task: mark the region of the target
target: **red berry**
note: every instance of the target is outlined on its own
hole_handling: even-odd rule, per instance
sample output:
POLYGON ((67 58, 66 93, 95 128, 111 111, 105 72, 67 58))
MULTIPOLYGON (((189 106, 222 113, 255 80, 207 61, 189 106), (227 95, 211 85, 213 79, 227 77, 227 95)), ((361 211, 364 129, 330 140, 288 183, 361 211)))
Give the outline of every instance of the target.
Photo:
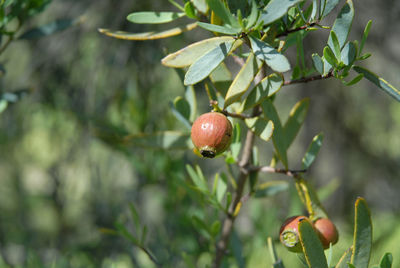
POLYGON ((280 240, 283 245, 290 251, 295 252, 302 252, 302 247, 300 241, 298 230, 298 225, 300 221, 307 218, 306 216, 293 216, 285 220, 280 229, 280 240))
POLYGON ((191 134, 191 138, 194 145, 199 151, 202 156, 212 158, 221 153, 225 151, 229 146, 231 142, 232 134, 232 125, 225 115, 221 113, 215 112, 211 112, 202 115, 196 119, 192 126, 191 134))
POLYGON ((332 245, 336 244, 338 240, 338 232, 335 226, 332 222, 332 221, 327 218, 319 218, 314 222, 314 226, 318 233, 322 244, 324 249, 326 249, 330 247, 330 243, 332 243, 332 245))

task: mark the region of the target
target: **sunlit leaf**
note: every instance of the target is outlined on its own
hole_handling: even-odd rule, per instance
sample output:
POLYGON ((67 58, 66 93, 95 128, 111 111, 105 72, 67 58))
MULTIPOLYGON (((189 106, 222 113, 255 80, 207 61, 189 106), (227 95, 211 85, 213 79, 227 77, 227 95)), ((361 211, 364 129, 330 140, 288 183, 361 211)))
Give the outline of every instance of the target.
POLYGON ((263 20, 264 21, 264 25, 269 24, 280 18, 285 15, 289 8, 295 5, 300 2, 302 1, 300 0, 271 0, 267 5, 262 12, 260 16, 259 21, 263 20))
POLYGON ((207 183, 201 170, 199 166, 195 165, 196 170, 191 167, 190 165, 186 165, 186 168, 188 173, 194 184, 200 191, 204 193, 208 193, 209 191, 207 183))
POLYGON ((280 53, 273 47, 266 43, 258 39, 251 36, 249 37, 251 43, 252 49, 257 58, 258 58, 263 61, 275 71, 280 72, 285 72, 289 70, 290 70, 290 64, 286 57, 280 53))
MULTIPOLYGON (((324 50, 323 51, 324 58, 329 64, 333 66, 337 65, 337 60, 334 53, 333 52, 329 46, 325 46, 324 50)), ((325 67, 324 65, 324 69, 325 71, 325 67)))
POLYGON ((233 41, 235 38, 228 36, 221 37, 216 37, 207 39, 194 43, 183 48, 175 52, 168 55, 161 60, 162 64, 166 66, 178 68, 189 66, 195 62, 196 60, 207 52, 217 47, 224 42, 233 41))
POLYGON ((323 138, 323 134, 321 133, 314 137, 306 152, 306 153, 302 160, 302 168, 304 169, 308 169, 314 161, 322 145, 323 138))
POLYGON ((196 26, 197 28, 197 23, 193 23, 185 26, 181 27, 172 28, 172 29, 160 32, 153 32, 135 33, 131 33, 123 31, 114 31, 107 29, 99 29, 99 32, 108 36, 113 37, 118 39, 131 40, 135 40, 139 41, 144 40, 152 40, 166 38, 178 35, 186 31, 188 31, 193 30, 196 26))
POLYGON ((194 19, 197 19, 196 14, 195 8, 192 2, 186 2, 185 6, 184 4, 184 9, 187 17, 194 19))
POLYGON ((265 141, 268 141, 271 137, 273 133, 274 127, 274 125, 272 121, 264 118, 262 117, 257 117, 253 118, 245 119, 245 122, 248 128, 258 136, 265 141))
POLYGON ((373 83, 385 92, 391 96, 398 101, 400 101, 400 91, 394 87, 385 80, 369 70, 359 66, 354 66, 353 68, 355 71, 364 75, 364 77, 373 83))
POLYGON ((341 46, 338 40, 338 38, 335 32, 333 31, 331 31, 330 34, 329 38, 330 38, 332 45, 331 43, 330 47, 334 53, 337 60, 339 61, 341 58, 341 46))
POLYGON ((245 63, 233 81, 225 97, 224 109, 231 104, 239 100, 244 93, 246 92, 254 78, 263 64, 260 60, 255 57, 253 53, 250 53, 245 63))
POLYGON ((196 9, 200 11, 201 13, 206 14, 208 10, 209 9, 207 4, 206 1, 207 0, 191 0, 196 8, 196 9))
POLYGON ((283 84, 283 79, 282 75, 275 73, 272 74, 266 77, 255 86, 247 97, 244 102, 243 110, 246 110, 251 108, 260 103, 280 90, 283 84))
POLYGON ((309 267, 312 268, 328 268, 326 259, 322 245, 319 238, 314 229, 311 222, 307 218, 299 222, 298 227, 300 239, 301 244, 303 248, 303 252, 309 267))
POLYGON ((228 55, 234 41, 230 40, 232 41, 227 41, 220 44, 200 57, 191 65, 186 73, 184 81, 184 85, 192 85, 197 83, 201 81, 207 77, 228 55))
POLYGON ((362 73, 360 74, 358 74, 355 78, 354 77, 351 81, 347 82, 343 80, 342 81, 346 86, 350 86, 355 84, 359 82, 364 76, 362 73))
POLYGON ((177 19, 185 15, 185 13, 181 12, 180 13, 176 12, 162 12, 150 11, 146 11, 144 12, 138 12, 132 13, 127 16, 127 20, 133 23, 142 24, 158 24, 167 23, 177 19))
POLYGON ((234 28, 239 28, 240 26, 237 20, 233 16, 228 8, 222 1, 218 0, 207 0, 207 3, 211 10, 213 10, 218 17, 222 19, 222 20, 225 24, 230 25, 234 28))
POLYGON ((380 264, 380 268, 391 268, 393 263, 393 257, 391 253, 385 253, 385 254, 382 258, 380 264))
POLYGON ((257 2, 256 4, 255 0, 252 0, 251 3, 251 10, 250 14, 247 19, 247 23, 246 28, 248 29, 254 26, 256 23, 259 16, 259 12, 257 6, 257 2))
POLYGON ((368 268, 370 258, 372 243, 372 225, 370 212, 368 206, 364 198, 358 198, 355 204, 355 222, 354 231, 353 252, 351 258, 351 263, 358 268, 368 268))
POLYGON ((348 42, 343 48, 341 54, 341 61, 346 65, 352 65, 354 62, 356 58, 357 54, 356 48, 352 42, 348 42))

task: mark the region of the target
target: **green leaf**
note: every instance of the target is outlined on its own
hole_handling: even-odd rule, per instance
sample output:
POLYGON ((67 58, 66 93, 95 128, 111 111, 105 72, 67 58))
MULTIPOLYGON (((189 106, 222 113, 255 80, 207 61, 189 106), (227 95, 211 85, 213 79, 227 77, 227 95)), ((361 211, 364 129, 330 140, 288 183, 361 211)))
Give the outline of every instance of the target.
POLYGON ((257 6, 257 2, 256 4, 255 0, 252 0, 251 3, 251 10, 250 14, 247 19, 247 23, 246 28, 249 29, 255 25, 259 16, 259 12, 257 6))
POLYGON ((216 37, 203 40, 192 44, 175 52, 168 55, 161 60, 162 64, 169 67, 181 68, 192 65, 195 61, 206 53, 213 49, 214 49, 224 42, 234 41, 234 37, 225 36, 221 37, 216 37))
MULTIPOLYGON (((326 59, 326 60, 330 65, 335 66, 337 65, 337 60, 334 53, 333 52, 329 46, 325 46, 323 51, 324 59, 326 59)), ((324 68, 325 70, 325 67, 324 68)))
POLYGON ((140 247, 140 243, 137 238, 132 235, 125 226, 120 223, 116 222, 118 223, 115 223, 115 227, 117 230, 119 234, 127 239, 132 243, 137 246, 140 247))
POLYGON ((273 133, 274 127, 274 125, 272 121, 262 117, 254 117, 256 118, 251 118, 245 119, 245 122, 248 128, 258 136, 265 141, 268 141, 271 137, 273 133))
POLYGON ((286 181, 269 181, 259 185, 256 189, 254 197, 259 198, 269 197, 286 190, 288 189, 289 185, 286 181))
POLYGON ((225 181, 221 178, 218 181, 216 191, 216 196, 219 203, 221 203, 222 200, 225 194, 227 189, 227 185, 225 181))
POLYGON ((333 51, 337 60, 340 61, 341 59, 341 45, 339 43, 338 38, 335 32, 331 30, 329 38, 332 40, 330 47, 333 51))
POLYGON ((278 258, 275 247, 272 241, 271 237, 269 237, 267 238, 268 248, 269 252, 271 257, 272 265, 273 268, 285 268, 285 267, 281 259, 278 258))
POLYGON ((178 35, 186 31, 188 31, 193 30, 196 26, 197 28, 197 23, 193 23, 187 25, 173 28, 165 31, 159 32, 157 32, 132 33, 123 31, 114 31, 107 29, 98 29, 99 32, 108 36, 113 37, 118 39, 129 40, 135 40, 139 41, 148 40, 153 40, 166 38, 178 35))
POLYGON ((336 268, 348 268, 348 263, 350 263, 352 252, 352 247, 351 247, 347 249, 342 256, 335 267, 336 268))
POLYGON ((238 123, 234 125, 233 131, 233 135, 232 142, 230 146, 230 149, 232 153, 232 157, 236 160, 237 160, 240 152, 241 146, 241 132, 240 123, 239 125, 238 123))
POLYGON ((279 19, 286 14, 289 8, 297 4, 303 0, 271 0, 264 9, 261 14, 259 21, 264 21, 264 25, 270 24, 271 23, 278 19, 279 19))
POLYGON ((308 169, 314 161, 322 145, 323 138, 323 134, 321 133, 316 136, 313 139, 311 143, 308 148, 306 153, 302 160, 302 168, 304 169, 308 169))
POLYGON ((189 139, 191 134, 187 133, 184 133, 176 131, 165 131, 163 132, 159 132, 148 134, 136 134, 127 136, 123 138, 124 145, 134 147, 142 147, 156 149, 187 149, 191 147, 189 139))
POLYGON ((254 78, 262 66, 263 62, 256 58, 253 53, 250 53, 245 63, 233 81, 225 97, 224 109, 233 103, 239 100, 241 97, 247 90, 254 79, 254 78))
POLYGON ((196 8, 196 9, 200 11, 201 13, 206 14, 208 10, 209 9, 207 4, 206 1, 207 0, 191 0, 196 8))
POLYGON ((232 75, 230 71, 224 62, 222 62, 210 75, 210 79, 212 83, 220 94, 225 97, 226 94, 232 82, 232 75))
POLYGON ((174 103, 170 105, 170 107, 173 113, 178 120, 183 123, 188 130, 192 129, 191 128, 191 125, 189 121, 190 113, 190 106, 188 102, 184 99, 181 97, 179 96, 175 98, 174 103))
POLYGON ((309 267, 312 268, 328 268, 326 259, 322 245, 319 238, 314 229, 311 223, 307 218, 299 222, 298 227, 300 239, 301 244, 303 248, 303 252, 309 267))
POLYGON ((211 230, 210 230, 213 237, 215 237, 219 234, 221 227, 221 222, 217 220, 211 225, 211 230))
POLYGON ((212 233, 207 223, 204 222, 201 218, 196 215, 193 215, 192 218, 193 223, 198 229, 203 230, 202 234, 206 236, 208 239, 212 237, 212 233))
POLYGON ((238 268, 245 268, 245 259, 243 255, 243 247, 242 242, 239 237, 236 231, 234 229, 231 236, 231 238, 230 243, 233 254, 234 257, 238 266, 238 268))
POLYGON ((215 48, 209 51, 195 61, 189 68, 185 75, 184 82, 185 85, 192 85, 197 83, 201 81, 207 77, 228 55, 234 41, 225 41, 215 48))
POLYGON ((0 114, 5 111, 8 105, 8 102, 6 100, 2 99, 0 101, 0 114))
POLYGON ((190 114, 189 121, 192 122, 197 118, 197 101, 195 93, 194 88, 193 86, 190 86, 186 87, 185 95, 185 99, 186 99, 190 107, 190 114))
POLYGON ((324 72, 322 76, 324 76, 324 77, 331 71, 332 67, 332 66, 326 59, 324 55, 322 58, 323 64, 323 68, 324 72))
POLYGON ((230 35, 237 35, 241 30, 241 28, 234 28, 227 26, 223 25, 225 26, 216 25, 207 23, 200 22, 197 22, 198 26, 209 31, 214 32, 230 35))
POLYGON ((313 53, 312 56, 313 64, 315 69, 322 75, 324 74, 324 66, 323 62, 321 58, 317 53, 313 53))
POLYGON ((339 2, 339 0, 323 0, 320 2, 325 4, 322 5, 321 3, 321 9, 320 17, 321 19, 328 15, 337 5, 339 2))
POLYGON ((188 173, 194 184, 201 192, 205 193, 209 193, 209 191, 207 183, 201 170, 199 166, 195 165, 196 171, 189 165, 186 165, 186 168, 188 173))
POLYGON ((186 15, 182 12, 178 13, 179 12, 161 12, 147 11, 145 12, 138 12, 132 13, 127 16, 127 20, 133 23, 142 24, 161 24, 170 22, 179 18, 186 15))
POLYGON ((259 104, 267 98, 270 97, 281 89, 284 81, 282 75, 275 73, 272 74, 266 77, 255 86, 247 97, 244 102, 243 110, 246 110, 251 108, 259 104))
POLYGON ((197 19, 196 12, 195 8, 192 2, 186 2, 186 4, 184 6, 185 13, 187 17, 194 19, 197 19))
POLYGON ((370 213, 369 209, 366 202, 364 198, 358 198, 355 204, 355 224, 354 228, 353 253, 351 257, 351 263, 358 268, 368 268, 369 261, 371 252, 372 242, 372 225, 370 213))
POLYGON ((213 10, 218 17, 221 18, 224 23, 230 25, 234 28, 239 28, 240 26, 238 22, 227 7, 223 2, 224 1, 216 0, 207 0, 207 3, 211 10, 213 10))
POLYGON ((342 50, 341 57, 341 61, 347 66, 349 66, 353 64, 356 58, 357 54, 356 48, 352 42, 348 42, 343 48, 342 50))
POLYGON ((362 40, 360 46, 358 55, 361 55, 362 53, 363 48, 366 40, 368 36, 372 23, 372 20, 369 20, 364 30, 362 40))
POLYGON ((318 0, 313 0, 312 3, 312 10, 311 14, 310 19, 313 21, 317 19, 317 13, 319 16, 319 11, 318 0))
POLYGON ((373 83, 385 92, 391 96, 398 101, 400 101, 400 91, 394 87, 382 78, 378 76, 374 73, 362 67, 358 66, 354 66, 353 68, 355 71, 364 75, 364 77, 373 83))
POLYGON ((138 213, 136 209, 132 203, 130 203, 129 206, 129 208, 131 215, 133 221, 137 230, 139 230, 140 226, 140 219, 138 213))
POLYGON ((18 37, 18 39, 23 39, 28 40, 35 39, 47 36, 64 30, 72 26, 77 24, 80 20, 72 19, 61 19, 50 23, 28 30, 18 37))
POLYGON ((286 148, 287 150, 284 135, 284 131, 279 117, 274 105, 273 104, 269 99, 268 99, 261 103, 264 115, 272 121, 274 125, 273 137, 272 137, 275 149, 278 156, 285 168, 288 168, 288 162, 286 148))
MULTIPOLYGON (((352 23, 354 15, 354 9, 352 0, 347 0, 336 19, 332 28, 332 30, 337 36, 338 41, 340 45, 340 47, 343 47, 346 41, 351 28, 352 23)), ((328 41, 328 45, 331 47, 334 47, 332 37, 330 34, 328 41)))
POLYGON ((355 84, 359 82, 364 76, 362 73, 360 74, 358 74, 355 78, 354 77, 351 81, 347 82, 343 80, 342 81, 346 86, 350 86, 355 84))
POLYGON ((143 226, 142 231, 141 240, 140 238, 140 243, 143 245, 145 242, 147 235, 147 230, 148 232, 147 226, 143 226))
POLYGON ((392 266, 393 261, 393 257, 391 253, 385 253, 385 254, 382 258, 380 264, 380 268, 391 268, 392 266))
POLYGON ((306 98, 302 100, 298 102, 297 102, 290 112, 289 117, 286 123, 283 128, 286 147, 288 149, 294 140, 298 133, 302 125, 303 124, 307 114, 309 105, 309 100, 310 99, 306 98))
POLYGON ((263 61, 275 71, 280 72, 285 72, 289 70, 290 70, 290 64, 286 57, 280 53, 273 47, 266 43, 258 39, 251 36, 249 36, 249 37, 251 44, 252 50, 257 57, 258 58, 263 61))

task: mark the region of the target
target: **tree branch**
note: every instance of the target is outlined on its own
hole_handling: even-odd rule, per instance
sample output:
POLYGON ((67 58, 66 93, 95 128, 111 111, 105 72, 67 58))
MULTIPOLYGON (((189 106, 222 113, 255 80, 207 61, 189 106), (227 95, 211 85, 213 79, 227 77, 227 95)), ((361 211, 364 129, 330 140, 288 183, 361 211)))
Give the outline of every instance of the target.
POLYGON ((292 177, 296 177, 297 174, 307 172, 307 169, 296 170, 284 169, 275 168, 270 166, 251 166, 250 168, 249 166, 249 171, 253 172, 255 171, 267 173, 278 173, 286 175, 292 177))
POLYGON ((300 79, 285 81, 283 85, 286 86, 286 85, 290 85, 298 83, 305 83, 317 80, 327 79, 333 77, 333 73, 331 72, 330 72, 325 76, 319 75, 307 77, 300 78, 300 79))
POLYGON ((291 33, 307 29, 307 28, 312 27, 316 25, 315 21, 314 23, 309 24, 305 25, 302 26, 294 29, 289 29, 284 32, 277 35, 276 37, 281 37, 286 36, 291 33))

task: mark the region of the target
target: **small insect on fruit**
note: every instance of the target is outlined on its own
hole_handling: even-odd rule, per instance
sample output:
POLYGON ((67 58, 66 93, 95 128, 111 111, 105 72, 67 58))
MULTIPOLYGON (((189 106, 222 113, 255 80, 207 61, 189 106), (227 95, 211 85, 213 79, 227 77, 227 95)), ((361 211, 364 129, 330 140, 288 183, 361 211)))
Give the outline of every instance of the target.
POLYGON ((283 245, 290 251, 295 252, 302 252, 302 248, 299 236, 298 227, 299 222, 307 218, 306 216, 293 216, 285 220, 280 229, 280 240, 283 245))
POLYGON ((212 158, 221 153, 225 151, 229 146, 231 142, 232 136, 232 125, 226 116, 221 113, 215 112, 210 112, 202 115, 195 120, 192 126, 191 133, 191 138, 194 145, 199 151, 202 156, 205 157, 212 158))
POLYGON ((333 245, 337 243, 339 235, 335 225, 334 225, 332 221, 327 218, 319 218, 314 222, 314 226, 317 231, 322 244, 324 249, 328 249, 330 246, 330 242, 333 245))

